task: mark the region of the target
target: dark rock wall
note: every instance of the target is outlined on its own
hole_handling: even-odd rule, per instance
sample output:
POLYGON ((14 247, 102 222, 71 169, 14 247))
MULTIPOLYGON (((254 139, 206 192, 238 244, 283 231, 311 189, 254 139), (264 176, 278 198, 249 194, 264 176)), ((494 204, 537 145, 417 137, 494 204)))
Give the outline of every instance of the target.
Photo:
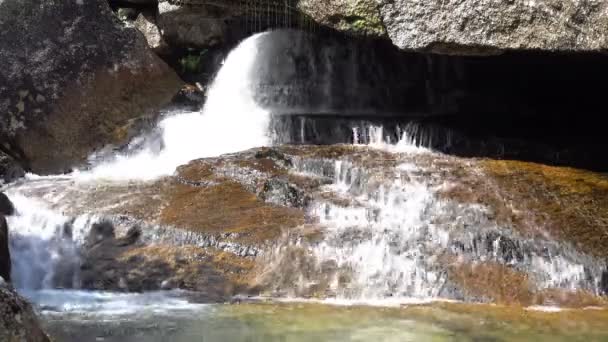
POLYGON ((126 28, 112 13, 106 1, 21 1, 10 0, 0 3, 0 139, 4 150, 29 169, 41 173, 64 171, 77 162, 82 160, 94 149, 121 137, 120 128, 128 123, 129 119, 139 117, 167 103, 180 87, 181 81, 167 65, 149 50, 143 37, 134 28, 126 28))

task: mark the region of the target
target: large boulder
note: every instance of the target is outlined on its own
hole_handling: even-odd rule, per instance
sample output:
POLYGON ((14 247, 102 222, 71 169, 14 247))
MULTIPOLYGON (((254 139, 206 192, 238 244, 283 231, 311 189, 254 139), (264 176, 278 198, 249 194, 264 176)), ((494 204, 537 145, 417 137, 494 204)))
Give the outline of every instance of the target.
POLYGON ((376 0, 302 0, 298 2, 298 9, 319 24, 330 27, 345 32, 357 35, 372 36, 386 36, 386 30, 383 25, 376 0))
POLYGON ((2 149, 34 172, 45 173, 64 171, 76 162, 84 160, 91 151, 105 144, 124 139, 123 128, 132 119, 153 112, 170 101, 183 84, 176 74, 148 48, 144 38, 135 28, 127 28, 116 18, 105 0, 73 1, 29 0, 5 0, 0 2, 0 139, 2 149))
POLYGON ((7 342, 46 342, 50 341, 48 337, 41 328, 38 320, 30 304, 28 303, 11 288, 7 283, 0 279, 0 341, 7 342))
POLYGON ((483 55, 500 53, 507 50, 535 50, 573 52, 595 52, 608 50, 608 11, 604 0, 589 0, 585 1, 565 0, 528 1, 524 0, 449 0, 443 1, 395 0, 302 0, 298 6, 303 12, 322 24, 338 30, 358 34, 384 36, 384 27, 391 41, 401 49, 448 54, 469 55, 483 55))

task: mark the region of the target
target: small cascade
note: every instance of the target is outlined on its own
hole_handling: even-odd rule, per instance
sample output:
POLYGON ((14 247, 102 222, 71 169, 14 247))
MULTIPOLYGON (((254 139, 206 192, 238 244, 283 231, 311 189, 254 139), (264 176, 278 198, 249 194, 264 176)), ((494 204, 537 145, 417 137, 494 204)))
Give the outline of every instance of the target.
POLYGON ((10 230, 10 248, 13 267, 13 279, 16 287, 25 290, 32 290, 56 288, 78 288, 78 272, 80 265, 80 250, 91 225, 99 219, 92 215, 85 215, 75 218, 68 217, 47 208, 41 203, 18 194, 8 194, 16 209, 16 214, 7 217, 10 230))
POLYGON ((252 85, 259 51, 259 41, 270 33, 260 33, 246 39, 229 54, 209 90, 207 100, 201 112, 176 112, 167 114, 159 123, 155 131, 137 139, 133 143, 136 147, 124 154, 112 155, 98 163, 89 171, 83 171, 76 173, 80 179, 141 180, 149 180, 172 174, 177 166, 184 164, 193 159, 218 155, 267 145, 271 142, 268 135, 269 113, 255 102, 256 90, 252 85))
MULTIPOLYGON (((266 277, 272 272, 293 274, 287 279, 274 279, 270 281, 279 295, 296 296, 317 296, 362 302, 422 300, 442 298, 474 300, 480 299, 468 297, 450 280, 450 268, 455 265, 487 263, 504 266, 527 275, 538 290, 551 289, 583 290, 597 295, 602 293, 602 278, 607 266, 605 262, 578 252, 566 243, 545 239, 522 236, 510 227, 496 223, 492 210, 481 205, 463 204, 439 197, 438 192, 449 185, 434 170, 416 163, 415 153, 395 154, 398 164, 388 168, 370 169, 346 160, 297 160, 293 163, 297 173, 304 175, 333 178, 332 184, 325 186, 325 191, 332 196, 322 196, 309 207, 309 216, 315 218, 322 238, 311 240, 288 237, 264 260, 270 264, 266 277)), ((385 144, 379 127, 370 127, 372 142, 385 144)), ((430 153, 420 157, 441 157, 430 153)))
POLYGON ((423 242, 427 233, 433 235, 436 243, 446 238, 433 231, 426 221, 426 212, 433 202, 434 198, 425 184, 417 182, 405 182, 400 178, 387 185, 381 185, 374 191, 370 191, 361 170, 355 168, 347 162, 337 161, 335 167, 335 182, 329 188, 342 196, 355 196, 358 205, 344 207, 329 203, 319 203, 313 207, 311 213, 318 218, 321 225, 327 227, 325 240, 311 250, 318 260, 334 260, 339 268, 351 271, 349 286, 334 289, 338 298, 377 299, 391 296, 424 298, 435 297, 439 295, 440 286, 445 280, 442 275, 426 265, 424 246, 418 244, 423 242))

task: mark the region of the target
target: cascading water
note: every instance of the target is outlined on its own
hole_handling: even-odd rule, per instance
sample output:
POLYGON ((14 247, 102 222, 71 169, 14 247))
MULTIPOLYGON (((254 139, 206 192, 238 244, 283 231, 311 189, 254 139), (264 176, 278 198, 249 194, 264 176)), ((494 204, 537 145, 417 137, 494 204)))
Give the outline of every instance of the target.
MULTIPOLYGON (((443 159, 426 147, 452 143, 452 135, 438 136, 410 122, 383 126, 365 119, 384 98, 380 94, 397 102, 404 100, 384 88, 381 81, 367 85, 358 83, 371 78, 374 52, 359 51, 349 44, 345 48, 332 43, 315 50, 319 42, 300 33, 288 31, 257 34, 244 41, 230 53, 209 90, 207 101, 201 112, 171 112, 159 122, 156 130, 133 141, 128 152, 106 157, 98 154, 90 170, 81 170, 69 175, 44 177, 33 176, 9 186, 6 192, 15 205, 17 213, 8 218, 15 285, 36 301, 60 310, 109 312, 130 315, 145 307, 168 306, 179 309, 191 308, 186 300, 158 295, 122 295, 77 290, 80 284, 81 251, 92 226, 106 219, 101 213, 122 200, 119 195, 98 202, 81 200, 90 192, 107 194, 107 184, 133 185, 150 184, 191 160, 275 144, 292 143, 354 144, 353 150, 381 149, 388 161, 399 161, 380 170, 337 157, 318 160, 293 159, 293 174, 332 181, 323 188, 334 200, 314 198, 304 210, 322 232, 322 239, 312 242, 288 241, 262 256, 275 274, 296 276, 295 286, 300 288, 287 294, 298 297, 312 294, 307 289, 324 290, 326 297, 355 301, 402 301, 409 299, 463 298, 451 283, 446 271, 447 258, 468 262, 495 262, 532 275, 541 288, 583 289, 598 295, 606 265, 549 239, 537 240, 520 236, 509 227, 499 226, 486 207, 447 201, 437 195, 447 184, 432 167, 417 165, 415 156, 443 159), (305 249, 307 270, 299 275, 290 258, 288 270, 271 268, 292 256, 284 251, 292 248, 305 249), (60 295, 56 288, 77 289, 60 295)), ((182 231, 176 239, 199 247, 220 246, 182 231)), ((239 258, 263 254, 260 246, 245 246, 239 258)), ((390 121, 391 110, 401 105, 393 103, 377 110, 390 121)), ((154 234, 151 230, 141 235, 154 241, 154 234)))
POLYGON ((144 146, 129 154, 113 156, 107 161, 103 161, 91 170, 79 173, 80 179, 141 180, 149 180, 171 174, 177 166, 182 165, 193 159, 220 155, 270 144, 268 128, 270 118, 268 111, 260 107, 255 101, 255 90, 252 83, 255 79, 257 61, 259 57, 259 43, 268 33, 259 33, 245 40, 229 54, 208 91, 207 100, 201 112, 171 113, 157 125, 161 138, 144 140, 144 146))
MULTIPOLYGON (((333 178, 332 184, 325 187, 325 191, 338 200, 316 200, 309 207, 309 215, 317 220, 324 237, 319 241, 286 238, 265 260, 269 266, 263 277, 269 276, 271 286, 281 295, 292 297, 320 296, 349 302, 382 303, 395 303, 442 298, 467 298, 451 281, 448 269, 454 265, 484 263, 505 265, 521 272, 525 272, 539 289, 556 289, 582 290, 601 295, 606 266, 604 262, 576 251, 565 243, 522 236, 513 231, 512 227, 496 222, 492 210, 481 205, 463 204, 438 196, 441 191, 450 187, 450 182, 437 177, 438 169, 432 164, 418 165, 416 156, 443 161, 447 158, 420 147, 412 136, 416 136, 416 126, 407 127, 400 141, 392 145, 387 143, 382 127, 371 126, 366 129, 368 146, 392 152, 391 161, 398 162, 395 166, 375 168, 363 167, 346 160, 296 160, 295 167, 299 174, 333 178), (287 278, 273 274, 288 273, 293 274, 287 278), (299 255, 308 255, 304 260, 299 259, 299 255), (293 250, 304 250, 299 254, 294 254, 293 250)), ((353 129, 354 136, 363 136, 358 129, 353 129)))
MULTIPOLYGON (((255 66, 258 55, 258 42, 266 33, 261 33, 247 39, 231 52, 224 63, 208 93, 208 99, 202 112, 173 113, 161 120, 155 132, 136 139, 132 144, 140 147, 130 153, 113 156, 107 160, 102 160, 89 171, 78 171, 62 178, 72 179, 76 182, 98 182, 102 180, 124 181, 129 180, 150 180, 173 173, 176 167, 194 159, 266 145, 270 142, 267 131, 269 120, 268 112, 256 105, 251 83, 255 74, 255 66)), ((52 177, 34 177, 36 181, 11 188, 8 192, 17 209, 17 214, 8 218, 11 232, 11 251, 13 256, 15 285, 23 289, 35 289, 78 286, 77 271, 79 264, 79 249, 92 224, 100 219, 91 214, 73 218, 62 215, 61 194, 55 194, 62 189, 53 190, 52 184, 60 180, 52 177), (49 183, 43 191, 51 191, 46 198, 47 204, 26 198, 19 193, 40 184, 49 183), (49 203, 54 209, 48 208, 49 203)), ((62 184, 70 181, 63 179, 62 184)))
POLYGON ((25 290, 33 290, 58 287, 67 288, 78 287, 79 249, 84 240, 89 227, 96 219, 94 216, 84 215, 74 219, 48 209, 45 205, 35 200, 29 199, 10 190, 8 194, 15 206, 17 212, 7 218, 10 229, 10 245, 13 267, 13 278, 16 287, 25 290))

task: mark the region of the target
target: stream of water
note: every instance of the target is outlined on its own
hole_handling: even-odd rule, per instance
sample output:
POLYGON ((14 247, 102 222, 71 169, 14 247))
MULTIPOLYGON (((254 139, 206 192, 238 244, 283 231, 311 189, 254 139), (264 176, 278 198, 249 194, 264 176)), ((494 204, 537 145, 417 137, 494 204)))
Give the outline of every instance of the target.
MULTIPOLYGON (((45 326, 60 341, 309 341, 314 339, 326 341, 417 341, 542 339, 565 340, 572 338, 608 338, 608 328, 596 323, 605 317, 590 311, 572 325, 586 328, 575 334, 555 323, 567 317, 556 313, 550 324, 543 327, 544 315, 527 322, 522 309, 508 319, 498 313, 479 312, 476 308, 458 309, 434 305, 408 310, 351 306, 356 303, 391 298, 427 300, 444 297, 445 274, 433 265, 433 251, 453 250, 457 242, 464 246, 473 245, 472 237, 456 236, 450 231, 450 224, 478 225, 493 231, 501 227, 492 226, 481 209, 445 206, 435 195, 437 186, 421 177, 419 167, 411 163, 399 163, 391 181, 375 185, 370 175, 345 161, 336 161, 331 174, 333 181, 328 187, 332 192, 356 200, 357 205, 343 206, 317 201, 309 211, 326 230, 325 240, 308 250, 320 263, 331 261, 339 268, 350 269, 351 286, 340 288, 338 279, 331 280, 333 295, 345 305, 334 306, 309 303, 250 302, 237 305, 199 303, 195 295, 186 292, 118 293, 79 290, 79 250, 85 242, 91 226, 103 218, 91 207, 74 216, 69 213, 79 201, 77 189, 95 190, 97 185, 110 183, 139 184, 172 174, 177 167, 191 160, 270 145, 275 139, 269 129, 273 111, 258 104, 254 86, 260 39, 268 41, 268 35, 281 33, 262 33, 246 39, 227 57, 210 90, 202 112, 171 113, 161 120, 156 130, 134 140, 130 149, 119 154, 95 156, 92 167, 72 174, 42 177, 33 175, 5 189, 18 213, 8 218, 15 286, 41 310, 45 326), (438 214, 452 221, 444 224, 432 219, 438 214)), ((604 265, 596 264, 575 253, 565 252, 547 244, 525 256, 520 263, 545 278, 546 286, 585 287, 597 293, 604 265)), ((401 132, 399 139, 388 139, 381 126, 355 127, 346 141, 395 153, 433 153, 417 145, 410 131, 401 132)), ((497 248, 491 251, 471 253, 480 258, 502 260, 497 248)), ((309 165, 301 165, 300 173, 324 173, 309 165)))

